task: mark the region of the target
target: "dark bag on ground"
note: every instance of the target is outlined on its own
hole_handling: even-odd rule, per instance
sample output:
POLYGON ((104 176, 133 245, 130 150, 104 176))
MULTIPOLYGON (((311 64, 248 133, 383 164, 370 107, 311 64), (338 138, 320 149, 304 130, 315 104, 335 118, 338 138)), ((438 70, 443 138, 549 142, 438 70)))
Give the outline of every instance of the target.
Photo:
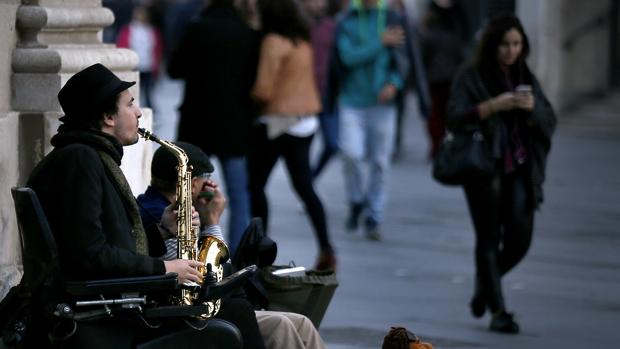
MULTIPOLYGON (((272 265, 275 260, 277 253, 277 244, 265 234, 261 218, 253 218, 246 229, 233 257, 231 262, 234 269, 239 270, 251 265, 255 265, 259 268, 264 268, 272 265)), ((267 293, 260 280, 258 273, 256 273, 244 284, 244 290, 249 300, 259 309, 268 308, 269 302, 267 293)))
POLYGON ((495 169, 495 164, 489 143, 481 131, 478 130, 469 132, 448 132, 441 145, 438 153, 433 162, 433 167, 432 174, 434 179, 443 184, 448 185, 463 185, 481 178, 487 177, 493 174, 495 169))
POLYGON ((332 271, 318 271, 312 270, 290 275, 274 275, 273 271, 286 268, 290 268, 290 266, 271 266, 261 270, 259 274, 263 285, 267 291, 270 303, 267 310, 293 312, 302 314, 308 317, 317 329, 318 329, 336 289, 338 285, 336 274, 332 271))

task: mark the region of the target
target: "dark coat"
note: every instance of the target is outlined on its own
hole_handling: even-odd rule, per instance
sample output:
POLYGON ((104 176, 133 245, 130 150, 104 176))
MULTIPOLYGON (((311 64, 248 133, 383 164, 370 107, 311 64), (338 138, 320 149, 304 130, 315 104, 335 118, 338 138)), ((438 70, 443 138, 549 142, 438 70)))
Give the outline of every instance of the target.
POLYGON ((69 280, 77 280, 165 274, 163 261, 136 253, 136 242, 132 232, 132 224, 122 198, 113 179, 109 176, 97 151, 104 151, 120 163, 122 155, 122 147, 112 141, 103 143, 89 137, 82 140, 67 140, 57 135, 53 139, 54 150, 35 167, 27 185, 35 191, 40 201, 58 245, 60 264, 63 275, 69 280))
MULTIPOLYGON (((493 116, 483 121, 479 119, 470 117, 472 109, 482 102, 494 97, 490 94, 476 69, 468 66, 461 70, 454 79, 447 108, 447 127, 450 131, 479 128, 490 138, 496 159, 501 157, 499 144, 501 131, 500 119, 501 115, 493 116)), ((557 122, 553 109, 543 92, 540 85, 534 75, 530 76, 535 102, 534 110, 527 114, 527 131, 526 146, 530 157, 529 166, 530 179, 532 186, 531 191, 535 207, 543 202, 543 194, 542 185, 545 179, 546 160, 551 146, 551 138, 557 122)))
POLYGON ((180 107, 180 120, 177 140, 188 142, 199 146, 208 154, 214 154, 221 157, 246 155, 249 151, 250 131, 255 109, 249 93, 255 79, 259 53, 260 37, 257 31, 250 28, 232 5, 225 2, 208 7, 197 22, 189 25, 180 45, 174 52, 169 62, 168 71, 172 78, 185 80, 185 92, 183 101, 180 107))

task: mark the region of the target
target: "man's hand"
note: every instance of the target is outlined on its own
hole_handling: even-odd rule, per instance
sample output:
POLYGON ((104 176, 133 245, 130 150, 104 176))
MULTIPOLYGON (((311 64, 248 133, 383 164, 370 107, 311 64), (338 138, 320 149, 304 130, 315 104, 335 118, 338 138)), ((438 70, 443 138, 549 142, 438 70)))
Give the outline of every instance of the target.
POLYGON ((203 277, 199 271, 195 268, 204 266, 204 264, 200 262, 192 260, 176 259, 174 260, 164 261, 166 273, 171 273, 173 272, 178 274, 178 281, 180 285, 186 281, 192 281, 198 283, 203 283, 203 277))
POLYGON ((402 46, 405 41, 405 36, 403 28, 400 26, 393 26, 386 29, 383 33, 381 38, 384 46, 397 48, 402 46))
POLYGON ((178 213, 176 209, 176 203, 173 203, 165 208, 160 221, 159 228, 162 238, 167 239, 175 237, 177 234, 177 225, 178 213))
POLYGON ((221 216, 227 204, 227 200, 220 191, 217 184, 211 180, 205 181, 205 183, 200 194, 194 204, 200 216, 201 223, 208 226, 213 225, 218 225, 221 216))
POLYGON ((196 210, 194 206, 192 206, 192 226, 195 227, 200 227, 201 223, 199 212, 196 210))
POLYGON ((395 98, 397 91, 396 87, 392 84, 386 84, 381 90, 379 93, 378 98, 379 103, 383 103, 381 104, 387 103, 391 101, 395 98))

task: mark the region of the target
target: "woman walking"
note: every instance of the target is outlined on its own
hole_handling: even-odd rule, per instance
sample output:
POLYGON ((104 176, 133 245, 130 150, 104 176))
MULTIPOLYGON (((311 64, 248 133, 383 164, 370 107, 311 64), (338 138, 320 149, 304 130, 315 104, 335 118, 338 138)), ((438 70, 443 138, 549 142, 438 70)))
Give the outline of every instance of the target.
POLYGON ((545 164, 556 122, 554 113, 537 80, 524 61, 529 52, 529 43, 520 21, 513 14, 501 14, 491 20, 485 29, 474 61, 457 75, 453 84, 447 112, 447 127, 452 131, 480 129, 490 141, 497 166, 494 175, 465 185, 464 190, 476 235, 475 257, 476 273, 476 285, 470 305, 474 317, 481 317, 488 308, 492 314, 490 330, 503 333, 519 333, 519 327, 512 314, 507 312, 502 290, 501 278, 518 264, 526 254, 532 239, 534 211, 543 201, 542 185, 545 177, 545 164))
POLYGON ((249 159, 250 177, 250 188, 253 216, 261 217, 266 227, 268 222, 268 204, 264 189, 272 169, 279 158, 283 157, 295 191, 303 202, 319 242, 320 252, 315 268, 320 270, 336 268, 336 261, 334 251, 329 241, 325 214, 323 206, 314 189, 309 160, 310 144, 319 124, 317 114, 322 109, 314 77, 312 51, 309 26, 301 14, 301 9, 295 0, 258 0, 258 6, 262 29, 264 36, 261 46, 259 64, 256 81, 252 90, 252 96, 262 104, 262 111, 253 135, 253 148, 249 159))

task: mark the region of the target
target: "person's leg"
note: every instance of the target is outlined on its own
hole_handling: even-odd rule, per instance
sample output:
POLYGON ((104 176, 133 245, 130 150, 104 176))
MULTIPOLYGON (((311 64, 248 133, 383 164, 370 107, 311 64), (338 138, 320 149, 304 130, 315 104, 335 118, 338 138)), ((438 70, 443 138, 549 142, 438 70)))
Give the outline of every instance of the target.
POLYGON ((364 119, 366 115, 362 109, 339 106, 339 146, 342 156, 345 186, 347 198, 350 206, 350 214, 347 220, 346 226, 348 230, 353 230, 357 229, 359 217, 365 204, 365 195, 363 187, 363 171, 362 167, 366 152, 365 146, 366 138, 364 127, 364 119))
POLYGON ((429 159, 433 159, 436 155, 438 151, 445 134, 445 118, 446 106, 449 95, 450 84, 440 83, 442 84, 435 84, 430 86, 431 97, 432 99, 431 113, 427 123, 427 128, 431 144, 429 154, 429 159))
POLYGON ((318 177, 328 162, 338 151, 338 117, 336 112, 332 112, 328 113, 320 113, 319 116, 322 135, 323 147, 317 163, 312 171, 312 175, 315 180, 318 177))
MULTIPOLYGON (((312 136, 306 137, 297 137, 285 134, 276 140, 280 152, 284 158, 291 182, 295 191, 304 204, 307 213, 311 221, 320 247, 321 255, 331 259, 331 264, 335 263, 335 258, 333 255, 333 249, 330 243, 328 233, 325 212, 322 203, 314 189, 309 162, 309 152, 312 136)), ((336 265, 316 265, 320 269, 332 268, 336 265)))
POLYGON ((241 239, 244 232, 250 221, 250 197, 248 189, 248 181, 247 164, 246 157, 219 157, 222 168, 224 177, 230 210, 229 216, 228 235, 227 240, 231 255, 233 255, 241 239))
MULTIPOLYGON (((476 315, 477 311, 473 310, 475 302, 485 304, 493 313, 505 308, 501 287, 501 273, 497 262, 499 245, 500 232, 501 178, 498 174, 493 179, 467 185, 464 188, 470 214, 476 235, 475 256, 477 286, 472 305, 472 311, 476 317, 483 314, 476 315)), ((481 311, 484 312, 484 306, 481 311)))
POLYGON ((300 349, 306 349, 306 347, 296 328, 295 324, 281 312, 269 311, 255 311, 257 323, 264 340, 266 347, 270 349, 279 349, 283 348, 300 349))
POLYGON ((223 319, 232 323, 240 330, 243 340, 243 348, 265 348, 265 344, 259 328, 254 310, 252 304, 243 298, 237 297, 222 298, 220 310, 215 316, 215 318, 223 319))
POLYGON ((393 106, 376 106, 369 109, 366 115, 366 120, 365 129, 368 152, 368 156, 370 163, 369 187, 367 196, 368 214, 366 221, 366 226, 368 237, 372 239, 380 239, 378 228, 383 221, 384 211, 387 200, 387 183, 389 178, 390 160, 394 139, 396 123, 396 108, 393 106))
POLYGON ((398 160, 402 153, 403 126, 405 117, 406 117, 405 110, 405 93, 401 89, 398 93, 395 99, 396 119, 394 131, 393 154, 390 154, 394 160, 398 160))
POLYGON ((252 217, 261 217, 265 231, 268 232, 268 203, 265 191, 265 187, 270 174, 279 156, 276 149, 273 141, 267 138, 266 129, 266 125, 259 125, 253 130, 252 145, 252 152, 248 158, 249 189, 251 204, 251 209, 252 217))
POLYGON ((508 272, 521 261, 526 254, 531 244, 532 239, 534 216, 534 210, 528 203, 528 183, 522 174, 516 174, 509 179, 505 188, 505 192, 511 194, 506 200, 503 222, 502 248, 498 258, 500 270, 502 275, 508 272))
POLYGON ((152 77, 152 72, 140 72, 140 86, 141 94, 144 98, 143 105, 149 108, 153 108, 151 96, 152 84, 153 84, 152 77))
POLYGON ((507 178, 497 174, 492 180, 465 186, 466 197, 476 232, 476 260, 477 292, 472 300, 471 304, 473 316, 481 316, 484 311, 476 308, 485 302, 493 315, 489 327, 493 331, 507 333, 519 333, 519 327, 512 315, 506 311, 501 285, 501 277, 502 273, 499 261, 500 240, 502 236, 501 228, 504 224, 502 214, 510 199, 509 194, 505 192, 503 183, 507 178))
POLYGON ((282 312, 281 314, 287 317, 295 327, 297 332, 302 340, 304 344, 306 349, 324 349, 325 345, 318 331, 312 322, 309 318, 301 314, 290 312, 282 312))

